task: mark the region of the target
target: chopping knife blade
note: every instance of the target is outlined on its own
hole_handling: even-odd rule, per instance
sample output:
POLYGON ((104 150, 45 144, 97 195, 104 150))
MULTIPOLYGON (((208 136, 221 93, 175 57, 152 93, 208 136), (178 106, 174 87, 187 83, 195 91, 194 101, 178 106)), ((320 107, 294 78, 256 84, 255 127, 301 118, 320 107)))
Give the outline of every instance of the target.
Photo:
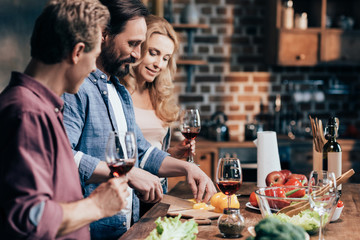
POLYGON ((176 197, 169 195, 164 195, 162 200, 160 201, 163 203, 169 204, 170 206, 168 212, 181 211, 179 210, 193 209, 193 203, 190 202, 186 200, 176 197))

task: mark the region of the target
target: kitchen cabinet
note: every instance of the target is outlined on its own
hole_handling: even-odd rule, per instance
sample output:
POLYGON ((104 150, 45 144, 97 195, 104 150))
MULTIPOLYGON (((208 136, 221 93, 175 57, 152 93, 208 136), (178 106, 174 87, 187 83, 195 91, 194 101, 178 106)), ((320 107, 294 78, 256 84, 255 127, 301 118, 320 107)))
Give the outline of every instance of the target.
POLYGON ((360 7, 360 1, 356 0, 348 0, 344 1, 336 0, 293 0, 293 4, 295 15, 306 12, 308 17, 308 26, 305 30, 296 28, 286 29, 282 26, 282 9, 285 1, 281 0, 267 0, 267 23, 265 27, 266 31, 266 59, 268 64, 283 66, 313 66, 324 63, 331 64, 337 64, 352 65, 360 63, 360 55, 355 53, 360 52, 360 16, 356 12, 360 7))

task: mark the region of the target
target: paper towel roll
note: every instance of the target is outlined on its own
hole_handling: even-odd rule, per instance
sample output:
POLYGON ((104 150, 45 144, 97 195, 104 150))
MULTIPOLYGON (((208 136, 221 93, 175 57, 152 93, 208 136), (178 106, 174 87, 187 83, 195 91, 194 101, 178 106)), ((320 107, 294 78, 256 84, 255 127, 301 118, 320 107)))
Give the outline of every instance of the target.
POLYGON ((253 141, 257 147, 257 187, 266 187, 266 183, 265 181, 266 177, 270 172, 275 171, 280 171, 281 169, 279 155, 276 132, 272 131, 266 131, 257 133, 257 139, 253 141))

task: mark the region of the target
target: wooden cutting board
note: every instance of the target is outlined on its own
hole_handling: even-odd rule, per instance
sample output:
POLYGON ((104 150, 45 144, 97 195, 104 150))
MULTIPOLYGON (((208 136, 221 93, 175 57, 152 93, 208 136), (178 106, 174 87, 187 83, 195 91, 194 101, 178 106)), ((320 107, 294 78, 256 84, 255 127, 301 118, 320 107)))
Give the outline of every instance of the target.
POLYGON ((183 199, 168 195, 164 195, 163 199, 161 202, 165 203, 170 204, 170 206, 167 213, 168 216, 176 216, 180 214, 181 214, 182 218, 193 219, 199 224, 211 224, 211 219, 216 219, 222 214, 218 213, 217 213, 212 210, 206 210, 194 209, 192 208, 193 204, 193 203, 183 199))

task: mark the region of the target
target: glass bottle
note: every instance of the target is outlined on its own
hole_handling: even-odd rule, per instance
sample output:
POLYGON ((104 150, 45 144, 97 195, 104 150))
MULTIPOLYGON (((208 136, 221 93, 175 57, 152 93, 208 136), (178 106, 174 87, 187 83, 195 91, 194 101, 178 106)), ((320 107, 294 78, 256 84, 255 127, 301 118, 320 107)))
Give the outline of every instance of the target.
POLYGON ((282 8, 282 27, 286 29, 292 29, 294 25, 294 14, 293 1, 291 0, 289 0, 285 2, 283 7, 282 8))
POLYGON ((241 233, 245 227, 245 222, 243 217, 240 213, 240 209, 234 208, 225 208, 223 214, 219 217, 218 222, 218 227, 220 231, 224 238, 237 238, 241 236, 241 233))
MULTIPOLYGON (((330 117, 327 124, 327 128, 326 132, 325 137, 328 141, 325 144, 323 148, 323 170, 334 172, 336 178, 340 176, 342 173, 342 151, 340 145, 336 140, 337 134, 338 136, 338 131, 337 118, 335 117, 330 117)), ((339 192, 340 194, 341 192, 341 184, 338 188, 339 192)))

